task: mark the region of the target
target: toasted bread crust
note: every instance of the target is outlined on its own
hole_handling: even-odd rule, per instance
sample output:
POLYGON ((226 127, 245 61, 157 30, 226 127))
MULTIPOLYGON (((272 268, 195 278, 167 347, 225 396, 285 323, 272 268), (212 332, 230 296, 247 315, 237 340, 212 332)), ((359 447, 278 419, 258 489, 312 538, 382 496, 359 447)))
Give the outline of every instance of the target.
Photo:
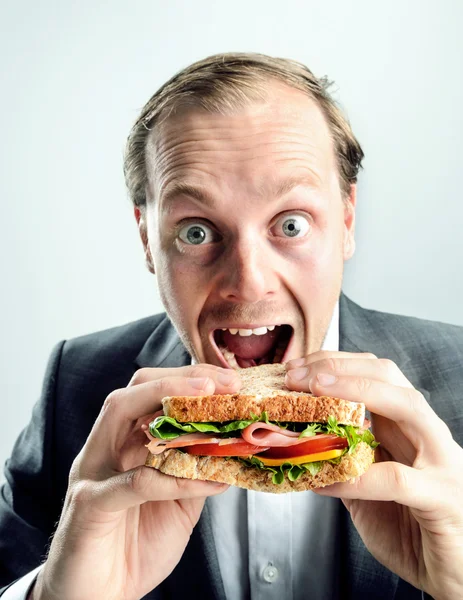
POLYGON ((365 418, 365 408, 363 404, 326 396, 318 397, 306 392, 290 391, 285 384, 286 366, 278 363, 258 366, 238 370, 242 383, 239 393, 228 395, 165 397, 163 401, 164 414, 174 418, 180 422, 218 422, 250 419, 252 414, 260 416, 262 412, 266 411, 271 421, 289 422, 326 422, 329 416, 333 416, 341 424, 362 426, 365 418))
POLYGON ((289 481, 286 476, 282 483, 278 485, 272 483, 272 473, 255 467, 248 467, 236 459, 210 456, 201 457, 187 454, 174 449, 168 450, 159 455, 148 454, 145 465, 155 468, 168 475, 190 479, 206 480, 224 483, 251 490, 275 493, 283 493, 309 490, 326 486, 338 482, 344 482, 361 475, 370 467, 374 460, 374 451, 365 442, 360 442, 352 454, 345 454, 338 465, 324 462, 320 471, 314 476, 307 472, 294 482, 289 481))
POLYGON ((326 422, 329 416, 333 416, 339 423, 359 426, 363 425, 366 407, 362 404, 325 396, 318 397, 297 392, 281 391, 275 396, 258 398, 258 396, 244 394, 201 396, 186 396, 168 397, 163 399, 164 414, 174 418, 180 422, 200 422, 242 420, 251 418, 251 414, 260 415, 263 411, 267 412, 268 419, 272 421, 291 422, 326 422))

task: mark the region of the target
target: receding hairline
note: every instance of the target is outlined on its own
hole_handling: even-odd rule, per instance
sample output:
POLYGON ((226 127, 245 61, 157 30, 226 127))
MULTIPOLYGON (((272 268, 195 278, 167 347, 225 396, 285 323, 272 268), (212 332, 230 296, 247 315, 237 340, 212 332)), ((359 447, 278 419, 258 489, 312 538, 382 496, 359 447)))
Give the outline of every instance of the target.
POLYGON ((243 106, 266 98, 270 82, 274 81, 292 90, 299 91, 316 102, 324 117, 334 144, 337 170, 344 198, 349 195, 351 184, 356 182, 364 155, 361 147, 354 135, 346 116, 328 89, 334 84, 325 77, 317 77, 304 65, 291 59, 277 58, 255 53, 226 53, 208 57, 190 65, 175 75, 160 88, 144 106, 130 133, 126 147, 124 162, 124 172, 130 197, 135 206, 143 206, 146 202, 146 155, 147 139, 151 131, 157 127, 161 113, 163 121, 176 114, 181 109, 202 108, 211 113, 233 114, 243 106))
MULTIPOLYGON (((308 101, 307 110, 313 110, 323 123, 333 159, 333 164, 337 169, 335 146, 332 132, 326 117, 318 102, 304 90, 297 89, 285 83, 274 78, 269 78, 261 88, 262 92, 257 101, 253 98, 245 98, 240 106, 234 105, 228 110, 214 111, 197 103, 179 103, 174 110, 169 110, 167 115, 161 115, 152 130, 147 137, 145 149, 145 159, 148 167, 148 160, 151 168, 146 169, 146 197, 150 199, 149 187, 156 169, 156 155, 159 150, 159 146, 165 142, 164 136, 170 127, 183 128, 182 118, 197 115, 216 115, 220 117, 240 117, 244 109, 260 106, 264 109, 271 106, 280 98, 282 93, 288 95, 286 101, 295 95, 302 102, 308 101)), ((291 103, 283 105, 288 108, 288 114, 297 112, 296 108, 291 109, 291 103)), ((290 176, 287 180, 293 180, 290 176)))

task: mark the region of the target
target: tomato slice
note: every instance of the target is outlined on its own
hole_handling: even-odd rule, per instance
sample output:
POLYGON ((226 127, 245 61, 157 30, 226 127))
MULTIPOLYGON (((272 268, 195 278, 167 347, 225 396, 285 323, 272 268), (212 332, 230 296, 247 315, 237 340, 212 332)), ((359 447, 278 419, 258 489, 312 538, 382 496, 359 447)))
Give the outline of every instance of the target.
POLYGON ((185 448, 183 449, 188 453, 193 455, 212 456, 224 456, 228 457, 239 456, 249 456, 269 449, 268 447, 256 446, 243 441, 236 441, 238 442, 227 444, 199 444, 185 448))
POLYGON ((289 458, 325 452, 332 450, 344 449, 348 447, 348 443, 347 438, 341 437, 334 434, 323 434, 308 438, 307 441, 292 445, 283 447, 277 447, 271 448, 261 454, 263 457, 275 459, 284 458, 289 458))

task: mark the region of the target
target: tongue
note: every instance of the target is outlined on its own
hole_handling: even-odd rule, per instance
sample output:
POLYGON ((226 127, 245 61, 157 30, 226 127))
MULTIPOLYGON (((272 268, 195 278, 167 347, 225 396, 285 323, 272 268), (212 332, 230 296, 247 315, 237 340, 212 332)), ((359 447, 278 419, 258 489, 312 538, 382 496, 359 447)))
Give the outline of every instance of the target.
POLYGON ((276 329, 263 335, 254 335, 243 337, 238 334, 233 335, 228 330, 223 332, 223 340, 230 351, 238 357, 245 359, 257 359, 266 356, 274 346, 278 335, 278 327, 276 329))

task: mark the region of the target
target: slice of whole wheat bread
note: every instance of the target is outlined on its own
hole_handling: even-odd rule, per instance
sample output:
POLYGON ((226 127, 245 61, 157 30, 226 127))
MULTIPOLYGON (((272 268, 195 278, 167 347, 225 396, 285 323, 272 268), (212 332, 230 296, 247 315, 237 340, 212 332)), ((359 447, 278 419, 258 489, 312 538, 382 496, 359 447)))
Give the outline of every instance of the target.
POLYGON ((324 460, 319 472, 314 476, 307 472, 291 483, 286 476, 284 480, 280 485, 272 484, 272 472, 246 465, 236 459, 210 456, 195 456, 173 449, 168 450, 156 456, 149 453, 145 465, 159 470, 165 474, 190 479, 206 480, 224 483, 251 490, 274 493, 282 493, 309 490, 330 485, 334 483, 348 481, 363 474, 374 461, 374 451, 365 442, 360 442, 352 453, 345 454, 337 465, 324 460))
POLYGON ((329 416, 333 416, 340 424, 363 426, 366 407, 362 404, 325 396, 318 397, 304 392, 289 391, 284 382, 286 369, 283 364, 269 364, 237 370, 243 383, 238 394, 216 394, 209 396, 185 396, 165 397, 162 402, 165 415, 175 418, 178 422, 217 422, 250 419, 252 414, 259 415, 265 411, 270 421, 307 422, 326 422, 329 416))

